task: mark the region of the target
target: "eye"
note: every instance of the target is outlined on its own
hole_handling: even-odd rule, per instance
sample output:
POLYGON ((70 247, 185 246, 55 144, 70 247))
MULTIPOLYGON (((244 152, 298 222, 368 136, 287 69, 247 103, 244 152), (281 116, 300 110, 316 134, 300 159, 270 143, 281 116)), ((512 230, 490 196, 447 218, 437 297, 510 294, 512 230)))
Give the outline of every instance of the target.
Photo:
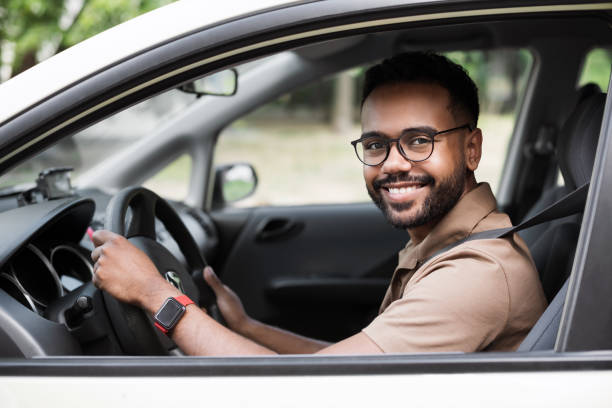
POLYGON ((385 143, 382 139, 367 139, 362 142, 364 147, 364 150, 371 150, 369 151, 384 149, 386 144, 385 143))
POLYGON ((413 136, 408 139, 407 144, 409 146, 419 146, 431 143, 431 138, 428 137, 423 135, 416 135, 418 136, 413 136))

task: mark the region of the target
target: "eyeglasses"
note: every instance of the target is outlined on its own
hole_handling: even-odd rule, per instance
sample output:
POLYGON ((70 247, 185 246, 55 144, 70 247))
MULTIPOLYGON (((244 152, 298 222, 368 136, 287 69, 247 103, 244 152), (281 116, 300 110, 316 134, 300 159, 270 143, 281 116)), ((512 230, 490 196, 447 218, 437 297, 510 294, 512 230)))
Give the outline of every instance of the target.
POLYGON ((360 161, 366 165, 371 166, 377 166, 384 162, 388 157, 392 143, 397 143, 398 150, 403 157, 412 162, 420 162, 428 159, 433 154, 435 136, 466 128, 472 132, 472 128, 468 123, 464 125, 449 129, 436 132, 418 128, 405 130, 399 138, 391 139, 378 135, 367 135, 351 142, 360 161))

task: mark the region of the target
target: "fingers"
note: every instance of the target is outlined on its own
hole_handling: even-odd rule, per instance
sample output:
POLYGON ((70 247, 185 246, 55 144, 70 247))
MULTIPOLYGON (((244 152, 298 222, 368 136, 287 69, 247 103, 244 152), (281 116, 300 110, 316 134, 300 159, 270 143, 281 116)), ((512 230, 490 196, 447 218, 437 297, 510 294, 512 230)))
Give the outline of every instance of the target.
POLYGON ((103 255, 105 246, 120 243, 119 239, 124 237, 120 235, 107 230, 99 230, 92 233, 91 236, 92 241, 95 247, 91 254, 91 258, 93 262, 97 262, 102 254, 103 255))
POLYGON ((206 266, 203 271, 205 281, 206 281, 216 294, 218 291, 223 290, 223 284, 214 272, 212 268, 210 266, 206 266))
POLYGON ((95 286, 100 289, 102 289, 102 285, 101 287, 102 282, 100 280, 98 270, 99 272, 100 266, 98 262, 96 262, 93 267, 92 281, 94 285, 95 286))
POLYGON ((95 246, 97 247, 113 239, 114 238, 119 236, 119 235, 107 230, 96 230, 91 236, 91 238, 95 246))
POLYGON ((104 246, 97 246, 91 253, 91 258, 94 263, 93 268, 93 273, 92 280, 95 286, 99 288, 100 288, 100 280, 96 278, 98 278, 98 271, 100 268, 100 264, 99 262, 104 250, 104 246))
POLYGON ((99 287, 96 283, 100 279, 96 280, 97 272, 100 267, 101 258, 104 254, 107 246, 107 244, 112 244, 121 235, 119 235, 107 230, 99 230, 91 233, 90 237, 95 247, 91 254, 91 258, 94 263, 93 271, 94 275, 94 284, 99 287))
POLYGON ((91 258, 94 263, 96 263, 102 254, 103 252, 103 247, 101 246, 97 246, 91 253, 91 258))

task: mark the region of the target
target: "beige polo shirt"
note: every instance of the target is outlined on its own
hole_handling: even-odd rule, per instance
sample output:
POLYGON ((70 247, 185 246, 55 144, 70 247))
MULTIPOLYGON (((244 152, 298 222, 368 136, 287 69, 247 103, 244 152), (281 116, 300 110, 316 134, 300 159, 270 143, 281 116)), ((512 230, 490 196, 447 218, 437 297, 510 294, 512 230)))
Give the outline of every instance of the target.
POLYGON ((362 331, 385 352, 502 351, 515 350, 543 312, 547 304, 534 263, 525 244, 517 234, 510 238, 477 240, 469 241, 439 255, 420 265, 424 260, 450 244, 477 232, 512 226, 508 216, 496 210, 496 202, 488 184, 482 182, 478 187, 466 194, 420 243, 409 242, 399 254, 399 262, 381 306, 380 314, 362 331))

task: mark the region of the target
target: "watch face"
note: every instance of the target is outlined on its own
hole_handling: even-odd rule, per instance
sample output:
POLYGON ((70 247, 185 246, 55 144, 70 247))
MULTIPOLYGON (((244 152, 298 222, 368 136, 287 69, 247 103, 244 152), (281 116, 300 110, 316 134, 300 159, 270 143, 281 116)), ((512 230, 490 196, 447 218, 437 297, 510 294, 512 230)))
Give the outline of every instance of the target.
POLYGON ((154 318, 160 324, 166 329, 170 329, 177 323, 178 319, 182 316, 185 311, 185 306, 181 305, 179 302, 172 298, 166 299, 166 301, 156 314, 154 318))

